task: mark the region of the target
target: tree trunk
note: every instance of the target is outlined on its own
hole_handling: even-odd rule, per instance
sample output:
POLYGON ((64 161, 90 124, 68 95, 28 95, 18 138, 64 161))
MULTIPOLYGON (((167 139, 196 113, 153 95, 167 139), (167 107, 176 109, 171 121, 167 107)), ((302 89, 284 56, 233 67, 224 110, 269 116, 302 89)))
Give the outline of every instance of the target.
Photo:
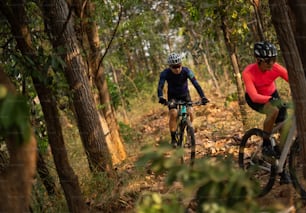
POLYGON ((92 16, 94 13, 94 6, 89 0, 86 5, 85 10, 86 20, 90 20, 83 25, 86 30, 87 38, 89 43, 90 51, 89 55, 90 63, 89 62, 91 72, 90 76, 92 76, 98 91, 100 103, 103 107, 102 108, 102 115, 105 119, 108 127, 109 132, 105 131, 106 129, 103 128, 109 150, 112 155, 112 160, 113 164, 117 164, 121 162, 126 159, 126 154, 119 131, 119 127, 116 119, 114 110, 111 104, 111 100, 107 85, 106 79, 103 67, 101 67, 102 61, 101 54, 100 41, 97 26, 92 16))
POLYGON ((34 85, 39 97, 45 119, 46 120, 47 132, 50 145, 57 172, 59 176, 60 182, 62 186, 64 191, 67 204, 70 211, 71 212, 79 213, 88 212, 87 206, 86 205, 79 185, 78 178, 75 174, 69 163, 67 154, 62 133, 62 129, 59 117, 59 114, 56 103, 50 90, 42 84, 37 82, 37 79, 33 79, 34 85))
POLYGON ((305 0, 291 0, 287 2, 289 3, 288 4, 291 9, 290 15, 290 19, 293 24, 292 28, 293 28, 295 39, 299 51, 300 57, 303 65, 305 76, 306 74, 306 38, 305 40, 306 34, 306 27, 305 29, 306 23, 306 12, 305 14, 306 7, 305 0))
MULTIPOLYGON (((304 161, 306 162, 306 113, 305 109, 306 95, 306 83, 305 76, 302 63, 295 40, 290 20, 288 14, 288 6, 285 0, 269 0, 269 3, 272 17, 272 21, 275 27, 280 45, 281 49, 284 54, 285 63, 288 71, 290 86, 295 105, 295 110, 297 126, 299 138, 302 144, 304 161)), ((306 174, 306 171, 303 172, 306 174)))
POLYGON ((6 170, 9 164, 9 158, 8 153, 4 150, 0 150, 0 174, 6 170))
MULTIPOLYGON (((87 212, 86 205, 83 199, 77 178, 69 164, 64 142, 63 136, 56 103, 52 97, 53 97, 51 90, 47 86, 40 82, 37 78, 33 77, 33 82, 41 104, 46 123, 49 142, 60 181, 64 191, 68 207, 71 212, 87 212)), ((25 14, 24 6, 21 1, 13 8, 7 8, 2 4, 1 10, 6 16, 11 25, 12 33, 16 39, 18 47, 25 57, 27 56, 34 59, 37 54, 32 47, 31 36, 27 27, 26 22, 27 19, 25 14), (12 11, 22 17, 16 17, 15 14, 10 13, 7 11, 12 11)), ((39 66, 35 68, 41 73, 45 72, 36 61, 36 63, 39 66)))
POLYGON ((42 154, 38 152, 37 155, 38 155, 37 164, 37 171, 44 185, 49 196, 51 196, 55 195, 56 191, 56 188, 54 180, 49 171, 42 154))
POLYGON ((68 8, 66 1, 62 0, 46 0, 44 3, 45 20, 47 24, 47 29, 49 26, 54 49, 62 56, 66 63, 65 71, 65 75, 72 91, 73 104, 75 109, 78 126, 82 141, 87 154, 90 168, 93 171, 104 171, 111 175, 112 173, 112 165, 111 156, 107 146, 103 132, 101 123, 99 119, 99 114, 97 110, 86 73, 86 67, 83 60, 74 28, 74 21, 68 8))
POLYGON ((208 61, 207 55, 203 52, 202 51, 202 55, 204 59, 205 64, 207 68, 207 70, 212 79, 216 90, 219 95, 221 94, 219 84, 216 78, 214 71, 212 70, 210 65, 208 61))
POLYGON ((246 127, 247 119, 246 104, 245 100, 244 93, 243 85, 240 72, 238 63, 237 54, 235 53, 235 49, 234 44, 231 43, 229 32, 227 28, 225 14, 221 14, 221 26, 223 33, 225 44, 227 48, 231 61, 234 73, 234 78, 235 78, 238 96, 238 101, 240 109, 241 119, 242 117, 243 126, 246 127))
MULTIPOLYGON (((33 179, 36 169, 36 146, 37 148, 36 140, 31 129, 31 135, 29 140, 20 142, 13 133, 8 136, 5 140, 7 147, 9 152, 10 160, 9 164, 5 171, 1 173, 0 178, 0 212, 9 212, 11 213, 28 212, 30 204, 33 179)), ((15 94, 15 90, 13 85, 5 74, 2 68, 0 68, 0 84, 5 85, 10 94, 15 94)), ((16 132, 14 129, 12 132, 16 132)))
POLYGON ((259 0, 251 0, 251 3, 253 6, 256 19, 257 29, 257 33, 256 37, 259 37, 261 41, 265 40, 263 26, 262 18, 259 7, 260 3, 259 0))
POLYGON ((124 123, 127 124, 131 123, 130 122, 127 114, 126 108, 127 109, 125 102, 123 98, 121 87, 119 83, 117 75, 117 72, 114 68, 112 64, 111 63, 111 68, 112 76, 114 80, 114 81, 118 88, 119 96, 120 101, 123 108, 122 110, 123 112, 124 123))

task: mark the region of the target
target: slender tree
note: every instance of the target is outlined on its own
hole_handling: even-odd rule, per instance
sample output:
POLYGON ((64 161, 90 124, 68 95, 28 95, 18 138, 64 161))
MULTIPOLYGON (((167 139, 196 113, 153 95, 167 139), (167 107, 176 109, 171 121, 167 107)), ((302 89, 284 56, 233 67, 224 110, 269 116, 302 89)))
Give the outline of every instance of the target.
MULTIPOLYGON (((272 21, 275 27, 279 41, 281 49, 282 50, 288 71, 290 87, 292 92, 293 99, 295 104, 295 110, 297 127, 299 136, 298 137, 301 142, 303 150, 303 155, 306 163, 306 114, 305 110, 306 104, 306 84, 305 75, 302 62, 295 39, 294 35, 293 30, 289 16, 289 8, 286 0, 269 0, 270 7, 272 16, 272 21)), ((303 172, 306 174, 306 171, 303 172)))
POLYGON ((82 56, 79 42, 74 27, 75 23, 72 14, 72 10, 69 9, 66 1, 62 0, 50 1, 52 0, 45 0, 43 6, 44 10, 46 27, 50 36, 54 50, 61 56, 66 63, 65 72, 64 72, 72 93, 72 98, 79 130, 81 137, 88 159, 90 167, 92 171, 101 171, 113 174, 111 156, 107 146, 103 132, 101 123, 99 119, 99 113, 95 104, 86 72, 87 68, 82 56))
POLYGON ((0 212, 10 212, 14 213, 23 212, 29 212, 33 179, 36 169, 36 146, 37 146, 35 137, 31 128, 24 128, 30 125, 29 120, 29 111, 24 111, 28 109, 23 108, 25 103, 24 99, 23 102, 17 98, 15 88, 5 73, 2 67, 0 67, 0 83, 2 92, 1 95, 1 112, 6 111, 6 115, 1 115, 1 135, 4 137, 9 154, 10 159, 9 164, 5 170, 0 175, 0 212), (7 119, 6 119, 2 116, 7 116, 7 119), (10 102, 8 106, 7 100, 10 102), (23 120, 20 119, 22 115, 23 120))
POLYGON ((29 67, 32 71, 35 68, 36 72, 32 72, 32 79, 40 101, 46 122, 49 141, 59 177, 66 196, 68 206, 71 212, 86 212, 87 208, 83 199, 77 178, 69 164, 64 142, 60 120, 55 99, 49 87, 34 74, 37 72, 46 77, 46 71, 40 63, 36 61, 38 54, 33 46, 30 30, 28 28, 27 23, 27 19, 24 2, 20 1, 15 4, 11 4, 7 3, 0 6, 1 11, 6 17, 11 26, 11 30, 12 34, 16 40, 18 48, 25 58, 26 57, 33 59, 34 66, 29 67), (14 15, 17 11, 18 16, 14 15))
MULTIPOLYGON (((117 164, 121 162, 126 158, 126 154, 121 137, 119 132, 119 128, 115 114, 114 108, 111 104, 111 99, 108 88, 107 84, 106 77, 103 66, 103 60, 108 49, 110 48, 111 42, 114 38, 117 28, 120 22, 121 12, 120 10, 119 13, 118 21, 114 30, 113 36, 109 42, 109 44, 103 56, 101 53, 102 51, 98 32, 98 28, 96 23, 93 14, 95 14, 95 5, 90 1, 74 1, 74 6, 77 6, 76 14, 81 21, 81 29, 83 29, 86 36, 82 41, 88 41, 88 47, 87 51, 89 52, 88 56, 89 66, 89 76, 93 77, 94 86, 98 88, 99 102, 98 104, 102 106, 101 113, 102 111, 100 120, 105 123, 103 129, 107 144, 109 149, 112 156, 112 160, 113 164, 117 164)), ((82 30, 78 31, 82 33, 82 30)))

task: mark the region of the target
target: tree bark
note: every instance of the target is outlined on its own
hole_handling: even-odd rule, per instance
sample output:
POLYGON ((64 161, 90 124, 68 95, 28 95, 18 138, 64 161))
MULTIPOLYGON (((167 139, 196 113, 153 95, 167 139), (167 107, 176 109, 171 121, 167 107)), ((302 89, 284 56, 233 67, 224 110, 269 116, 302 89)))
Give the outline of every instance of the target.
POLYGON ((101 123, 99 119, 99 114, 96 106, 94 100, 86 73, 86 68, 81 54, 79 45, 74 28, 74 20, 68 8, 66 1, 62 0, 46 0, 44 3, 44 11, 47 30, 50 29, 50 35, 54 49, 58 52, 66 62, 65 73, 66 78, 70 86, 72 94, 73 104, 75 109, 76 117, 81 138, 87 154, 90 168, 93 171, 99 171, 106 172, 111 176, 113 167, 110 154, 104 136, 101 123))
POLYGON ((54 180, 50 173, 48 168, 46 164, 42 154, 38 152, 37 155, 38 155, 37 164, 37 171, 44 185, 49 196, 51 196, 55 195, 56 191, 56 188, 54 180))
POLYGON ((302 63, 294 36, 290 20, 288 14, 289 11, 288 6, 285 0, 269 0, 269 4, 271 12, 272 17, 272 21, 275 27, 280 45, 288 71, 290 87, 295 105, 296 122, 297 122, 298 135, 302 145, 303 151, 303 155, 306 163, 306 113, 305 109, 306 105, 306 83, 305 76, 302 63))
POLYGON ((89 43, 90 51, 89 56, 90 64, 89 62, 91 74, 89 75, 93 77, 94 83, 98 90, 100 104, 102 105, 102 116, 104 117, 107 124, 108 132, 103 128, 107 143, 109 149, 112 156, 112 160, 113 164, 117 164, 121 162, 126 159, 126 154, 125 150, 119 130, 119 126, 116 119, 115 112, 111 104, 111 100, 107 84, 105 73, 101 63, 103 59, 101 55, 100 41, 97 26, 92 15, 94 12, 94 5, 89 1, 88 1, 85 8, 85 20, 90 20, 84 23, 84 28, 86 31, 87 39, 89 43))
POLYGON ((260 1, 258 0, 251 0, 251 3, 253 6, 256 19, 257 29, 257 36, 259 37, 261 41, 265 40, 263 26, 262 17, 260 11, 260 1))
POLYGON ((244 93, 243 85, 239 68, 237 56, 234 44, 232 44, 226 22, 225 14, 221 14, 221 26, 223 33, 225 44, 227 48, 231 61, 234 73, 234 78, 235 78, 238 96, 238 101, 240 109, 240 112, 242 120, 244 127, 246 127, 247 115, 246 108, 246 104, 245 100, 244 93))
MULTIPOLYGON (((29 141, 22 141, 20 144, 20 141, 16 140, 16 135, 13 133, 8 136, 5 140, 9 153, 10 159, 9 164, 5 171, 1 173, 0 178, 0 212, 9 212, 11 213, 28 212, 30 204, 33 179, 35 174, 36 166, 36 146, 37 148, 36 140, 31 129, 31 135, 29 141)), ((0 68, 0 84, 5 85, 9 93, 15 94, 15 90, 14 87, 7 76, 5 74, 2 68, 0 68)))
POLYGON ((306 9, 306 5, 304 0, 291 0, 287 2, 290 9, 291 7, 290 13, 290 17, 291 23, 294 25, 292 26, 294 33, 295 39, 300 56, 303 65, 305 76, 306 74, 306 38, 305 40, 306 32, 306 27, 305 29, 306 23, 306 15, 305 11, 306 9))
MULTIPOLYGON (((32 77, 35 88, 40 100, 46 123, 49 142, 60 181, 64 191, 68 207, 71 212, 87 212, 87 207, 83 199, 77 178, 69 164, 64 142, 57 106, 50 89, 38 79, 36 77, 32 77)), ((35 57, 37 54, 34 49, 31 40, 31 35, 26 23, 27 18, 22 0, 13 8, 7 7, 2 4, 0 5, 1 10, 6 16, 11 25, 11 30, 17 42, 17 45, 23 55, 32 58, 35 62, 35 57), (16 18, 15 13, 21 16, 16 18), (9 12, 14 10, 14 14, 9 12)), ((36 62, 37 67, 35 67, 38 72, 43 73, 46 71, 42 69, 40 64, 36 62)))
POLYGON ((44 115, 47 125, 47 132, 52 154, 60 181, 64 191, 67 204, 70 211, 71 212, 79 213, 88 212, 87 206, 86 205, 79 185, 78 178, 75 174, 69 163, 67 154, 64 142, 64 138, 62 134, 62 129, 59 117, 59 113, 57 109, 56 101, 54 100, 53 95, 50 90, 34 79, 33 81, 35 86, 36 91, 40 91, 38 93, 39 99, 41 103, 44 115))

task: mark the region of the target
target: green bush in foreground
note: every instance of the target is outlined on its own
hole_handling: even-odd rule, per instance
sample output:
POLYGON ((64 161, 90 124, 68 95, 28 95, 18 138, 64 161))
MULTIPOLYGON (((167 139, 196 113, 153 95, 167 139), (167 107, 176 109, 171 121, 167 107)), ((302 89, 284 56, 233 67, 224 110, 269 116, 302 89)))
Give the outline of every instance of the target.
MULTIPOLYGON (((144 193, 138 201, 137 208, 137 213, 154 213, 159 212, 168 213, 177 212, 175 213, 186 212, 187 207, 192 205, 194 210, 201 213, 207 212, 211 213, 252 212, 262 212, 263 210, 258 205, 254 197, 256 193, 257 187, 247 176, 242 170, 235 168, 235 161, 230 158, 210 158, 198 159, 193 167, 186 165, 181 165, 178 160, 183 151, 179 150, 172 150, 169 145, 163 145, 153 150, 153 147, 145 148, 142 156, 137 163, 140 166, 149 166, 156 175, 166 174, 166 185, 171 186, 175 183, 179 183, 183 186, 181 191, 164 195, 156 193, 144 193), (185 198, 190 198, 187 203, 185 198)), ((271 208, 268 212, 274 212, 271 208)))

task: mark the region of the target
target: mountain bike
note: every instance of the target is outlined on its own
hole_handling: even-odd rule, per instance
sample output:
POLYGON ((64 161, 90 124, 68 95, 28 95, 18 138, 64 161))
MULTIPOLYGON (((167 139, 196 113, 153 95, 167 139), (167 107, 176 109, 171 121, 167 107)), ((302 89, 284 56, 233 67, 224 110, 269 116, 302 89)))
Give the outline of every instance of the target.
POLYGON ((266 195, 272 188, 275 182, 277 175, 284 171, 288 159, 289 161, 289 171, 293 186, 303 199, 306 199, 306 173, 304 176, 304 170, 306 165, 302 154, 302 147, 297 136, 296 121, 295 114, 285 120, 275 125, 270 136, 262 130, 257 128, 252 128, 245 133, 242 139, 239 149, 239 159, 238 159, 240 168, 244 169, 249 174, 251 179, 255 181, 259 186, 259 191, 256 196, 260 197, 266 195), (291 125, 281 152, 279 156, 271 157, 267 157, 262 153, 263 139, 269 137, 273 149, 276 149, 281 129, 287 122, 291 122, 291 125))
MULTIPOLYGON (((187 108, 193 106, 197 106, 202 105, 201 101, 190 102, 182 101, 175 101, 175 103, 178 107, 177 126, 176 130, 176 134, 177 148, 181 148, 183 153, 181 157, 181 163, 185 163, 188 158, 188 154, 190 156, 190 160, 189 164, 192 166, 194 163, 196 152, 196 142, 195 137, 194 130, 188 111, 187 113, 187 108)), ((168 102, 169 106, 170 102, 168 102)))

